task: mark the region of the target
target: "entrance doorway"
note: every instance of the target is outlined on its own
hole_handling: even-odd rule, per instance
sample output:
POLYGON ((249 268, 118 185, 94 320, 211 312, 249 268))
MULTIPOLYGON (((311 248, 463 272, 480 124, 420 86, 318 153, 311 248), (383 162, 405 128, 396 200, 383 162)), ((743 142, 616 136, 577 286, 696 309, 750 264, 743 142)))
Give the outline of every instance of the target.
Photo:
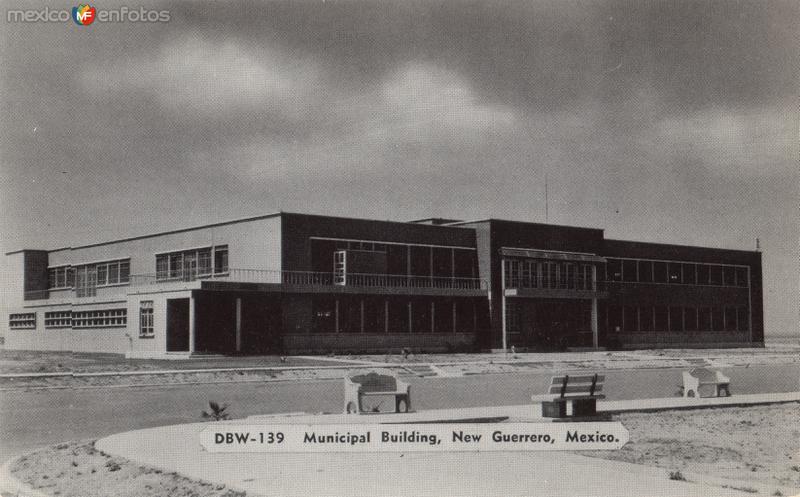
POLYGON ((189 298, 183 298, 181 299, 168 299, 166 308, 167 312, 167 325, 166 329, 167 335, 167 352, 189 352, 189 311, 190 305, 189 298))
POLYGON ((591 301, 585 300, 569 300, 541 299, 543 300, 522 301, 521 331, 524 346, 544 350, 561 350, 567 347, 588 347, 592 345, 591 311, 591 301))

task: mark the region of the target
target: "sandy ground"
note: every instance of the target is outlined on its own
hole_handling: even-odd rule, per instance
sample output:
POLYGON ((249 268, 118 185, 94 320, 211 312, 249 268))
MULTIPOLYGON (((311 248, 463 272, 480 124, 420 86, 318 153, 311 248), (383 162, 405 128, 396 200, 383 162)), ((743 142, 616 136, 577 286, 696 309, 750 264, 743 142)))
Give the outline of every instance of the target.
POLYGON ((28 485, 46 494, 68 497, 171 497, 189 496, 196 497, 243 497, 245 493, 229 489, 222 485, 191 480, 175 473, 164 473, 159 470, 140 466, 126 459, 107 455, 95 449, 92 442, 71 442, 40 450, 17 460, 10 468, 11 474, 28 485))
POLYGON ((691 474, 705 474, 726 479, 751 481, 766 485, 774 485, 776 490, 781 487, 800 488, 800 403, 769 406, 735 407, 653 413, 631 413, 615 415, 613 419, 621 421, 630 433, 630 442, 619 451, 580 452, 586 456, 604 458, 663 468, 672 471, 679 471, 691 481, 691 474))
MULTIPOLYGON (((738 492, 766 495, 792 495, 792 489, 800 488, 800 426, 797 422, 800 403, 782 405, 623 414, 616 416, 631 432, 631 441, 620 451, 583 451, 580 455, 618 460, 680 472, 690 482, 695 475, 706 475, 730 481, 730 488, 738 492)), ((193 481, 174 473, 166 473, 137 464, 120 457, 111 457, 96 450, 91 442, 71 442, 40 450, 15 461, 10 468, 12 474, 25 483, 50 495, 92 497, 118 496, 131 497, 183 496, 212 497, 236 497, 244 494, 214 483, 193 481)))

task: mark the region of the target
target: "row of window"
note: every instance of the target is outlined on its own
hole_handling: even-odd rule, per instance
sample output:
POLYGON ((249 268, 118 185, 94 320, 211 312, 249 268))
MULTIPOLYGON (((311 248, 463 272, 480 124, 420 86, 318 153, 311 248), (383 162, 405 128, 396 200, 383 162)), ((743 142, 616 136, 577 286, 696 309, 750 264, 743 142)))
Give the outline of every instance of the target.
POLYGON ((120 284, 128 284, 130 279, 130 259, 122 259, 113 261, 79 265, 74 267, 66 266, 48 268, 48 287, 52 289, 75 288, 79 289, 80 296, 86 296, 95 294, 91 289, 97 286, 120 284))
POLYGON ((161 280, 171 280, 175 279, 187 281, 193 280, 199 277, 228 272, 228 247, 225 245, 160 254, 156 255, 156 279, 161 280))
MULTIPOLYGON (((90 328, 113 327, 124 327, 127 323, 127 309, 121 308, 119 309, 76 311, 52 311, 44 313, 44 328, 90 328)), ((9 329, 36 329, 36 313, 17 313, 9 315, 9 329)))
POLYGON ((36 329, 36 313, 15 313, 9 315, 9 329, 36 329))
POLYGON ((693 285, 730 286, 746 287, 749 285, 748 268, 740 266, 658 261, 629 259, 616 259, 608 258, 606 265, 606 281, 680 284, 693 285))
POLYGON ((340 240, 335 243, 336 250, 352 250, 376 252, 384 253, 387 252, 387 244, 382 243, 340 240))
POLYGON ((748 331, 750 326, 748 308, 744 306, 734 307, 705 306, 701 307, 665 306, 627 306, 611 305, 608 309, 608 329, 613 332, 623 331, 629 332, 672 331, 748 331))
POLYGON ((561 289, 593 290, 593 267, 589 264, 580 264, 569 262, 543 262, 532 259, 506 259, 504 262, 505 288, 538 288, 561 289))

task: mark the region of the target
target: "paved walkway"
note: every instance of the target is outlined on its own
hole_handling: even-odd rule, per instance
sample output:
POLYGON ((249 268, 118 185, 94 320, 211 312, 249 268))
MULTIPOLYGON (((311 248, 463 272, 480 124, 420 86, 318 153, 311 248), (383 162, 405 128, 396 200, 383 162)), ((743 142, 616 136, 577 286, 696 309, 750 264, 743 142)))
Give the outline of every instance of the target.
MULTIPOLYGON (((275 496, 339 495, 400 496, 406 495, 517 496, 537 494, 557 497, 562 496, 701 496, 705 497, 743 495, 740 491, 721 487, 720 481, 703 475, 692 475, 693 483, 669 480, 667 470, 620 462, 586 457, 567 452, 353 453, 344 454, 318 453, 271 454, 267 453, 207 453, 200 445, 200 432, 208 423, 197 423, 121 433, 99 440, 98 447, 103 451, 165 470, 247 491, 248 495, 275 496)), ((391 414, 363 416, 290 414, 252 417, 226 423, 235 424, 271 423, 325 424, 356 423, 409 422, 505 417, 515 421, 541 421, 537 404, 530 405, 437 410, 401 415, 391 414)), ((633 411, 799 401, 800 391, 787 394, 747 395, 725 398, 688 399, 678 398, 599 402, 598 409, 602 411, 633 411)))

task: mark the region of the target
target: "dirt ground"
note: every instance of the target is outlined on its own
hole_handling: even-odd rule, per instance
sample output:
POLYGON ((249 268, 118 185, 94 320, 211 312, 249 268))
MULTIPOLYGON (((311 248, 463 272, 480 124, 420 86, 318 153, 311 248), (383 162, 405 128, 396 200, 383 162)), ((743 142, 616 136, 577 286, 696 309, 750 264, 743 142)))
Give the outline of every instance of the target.
POLYGON ((46 494, 67 497, 105 497, 109 496, 126 497, 245 497, 245 493, 228 488, 224 485, 194 481, 175 473, 165 473, 159 470, 138 465, 126 459, 107 455, 95 449, 91 442, 71 442, 40 450, 17 460, 10 469, 12 475, 32 487, 46 494))
POLYGON ((781 488, 800 488, 800 402, 781 405, 701 409, 652 413, 631 413, 615 415, 614 420, 620 420, 630 433, 630 442, 619 451, 580 452, 586 456, 618 460, 681 472, 691 481, 691 474, 703 474, 727 479, 751 481, 766 485, 774 485, 777 492, 781 488))

